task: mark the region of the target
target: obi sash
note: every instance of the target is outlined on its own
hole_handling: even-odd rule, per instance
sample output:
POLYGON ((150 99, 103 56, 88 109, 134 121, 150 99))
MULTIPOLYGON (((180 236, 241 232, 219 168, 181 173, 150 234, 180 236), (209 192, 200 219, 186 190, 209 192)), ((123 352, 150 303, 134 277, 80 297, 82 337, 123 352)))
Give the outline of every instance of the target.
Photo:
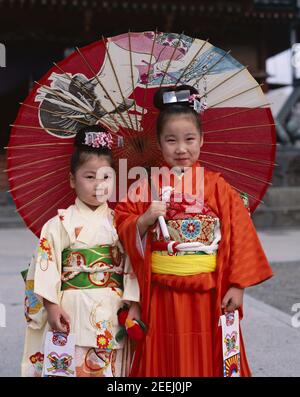
POLYGON ((184 276, 193 275, 201 273, 208 273, 216 271, 216 255, 185 255, 177 256, 163 255, 157 252, 152 252, 151 260, 152 262, 152 272, 158 274, 168 274, 173 275, 184 276))
POLYGON ((196 275, 202 273, 213 273, 216 269, 218 244, 221 237, 218 218, 202 214, 198 214, 188 219, 171 219, 167 220, 167 225, 172 241, 168 242, 163 241, 161 237, 157 239, 154 234, 151 246, 152 250, 151 262, 152 264, 152 273, 159 275, 168 275, 183 276, 196 275))
POLYGON ((62 253, 62 273, 61 277, 62 281, 61 290, 75 289, 112 288, 117 288, 123 290, 123 268, 120 253, 117 247, 109 245, 100 245, 95 247, 84 249, 65 249, 62 253))

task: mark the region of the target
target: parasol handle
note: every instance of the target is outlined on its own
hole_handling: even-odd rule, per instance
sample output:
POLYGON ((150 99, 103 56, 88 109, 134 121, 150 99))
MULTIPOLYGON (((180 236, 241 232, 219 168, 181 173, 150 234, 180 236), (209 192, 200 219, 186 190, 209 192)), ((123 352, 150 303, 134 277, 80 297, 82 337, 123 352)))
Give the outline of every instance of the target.
MULTIPOLYGON (((168 242, 171 240, 167 226, 164 218, 162 215, 158 217, 158 219, 162 234, 166 242, 168 242)), ((175 190, 170 186, 166 186, 162 188, 162 201, 166 202, 170 200, 170 196, 172 191, 175 190)), ((154 185, 151 180, 151 191, 156 200, 159 201, 159 196, 155 188, 155 185, 154 185)))
POLYGON ((170 241, 170 237, 166 223, 166 222, 163 216, 161 214, 158 218, 158 219, 163 236, 165 240, 165 241, 169 242, 170 241))
MULTIPOLYGON (((166 223, 166 222, 163 216, 159 216, 158 218, 160 226, 164 239, 168 242, 171 240, 170 237, 166 223)), ((172 192, 174 189, 170 186, 166 186, 162 188, 162 201, 165 202, 169 201, 170 200, 170 196, 172 192)))

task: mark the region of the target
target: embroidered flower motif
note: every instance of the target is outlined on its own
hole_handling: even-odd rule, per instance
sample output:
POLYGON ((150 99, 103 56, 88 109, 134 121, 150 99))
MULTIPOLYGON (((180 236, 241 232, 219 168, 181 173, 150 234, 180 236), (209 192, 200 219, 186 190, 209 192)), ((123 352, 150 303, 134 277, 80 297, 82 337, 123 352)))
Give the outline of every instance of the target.
POLYGON ((39 243, 38 252, 38 253, 43 259, 52 261, 52 255, 50 245, 47 239, 46 238, 42 238, 39 243))
POLYGON ((96 323, 97 328, 102 332, 97 335, 96 341, 97 345, 100 349, 111 349, 115 348, 116 344, 116 343, 112 334, 111 329, 112 325, 110 321, 104 321, 106 320, 96 323))
POLYGON ((59 215, 59 217, 60 221, 64 221, 64 215, 59 215))
POLYGON ((102 334, 97 336, 97 346, 102 349, 106 349, 107 348, 109 344, 109 339, 104 335, 102 334))
POLYGON ((51 250, 50 249, 49 243, 46 238, 42 238, 40 241, 40 246, 43 250, 47 251, 51 250))
POLYGON ((44 354, 40 353, 41 352, 36 352, 35 354, 30 356, 29 359, 33 365, 34 364, 40 363, 42 364, 44 360, 44 354))
POLYGON ((110 331, 107 329, 106 329, 104 333, 105 335, 108 339, 112 339, 112 335, 110 331))
POLYGON ((189 239, 194 239, 198 237, 201 231, 201 225, 199 221, 190 219, 191 220, 184 220, 182 223, 181 227, 183 236, 189 239))
POLYGON ((29 359, 33 367, 34 372, 33 376, 38 377, 40 377, 42 373, 44 358, 44 354, 43 354, 40 352, 36 352, 35 354, 30 356, 29 359))
POLYGON ((39 311, 43 306, 39 299, 37 297, 33 290, 34 290, 34 281, 32 280, 27 280, 26 282, 25 297, 25 315, 27 322, 31 321, 30 315, 33 315, 39 312, 39 311))

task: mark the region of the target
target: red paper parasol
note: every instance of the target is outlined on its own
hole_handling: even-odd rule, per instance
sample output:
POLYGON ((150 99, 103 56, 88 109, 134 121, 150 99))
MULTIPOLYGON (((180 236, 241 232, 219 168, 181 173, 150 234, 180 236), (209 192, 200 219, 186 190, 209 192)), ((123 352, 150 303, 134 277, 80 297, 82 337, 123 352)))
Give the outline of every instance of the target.
POLYGON ((43 224, 56 214, 57 208, 65 208, 74 202, 74 194, 68 182, 70 156, 73 150, 73 138, 80 127, 99 123, 108 126, 114 135, 114 153, 116 157, 128 159, 128 167, 157 165, 161 164, 161 154, 156 142, 155 127, 157 111, 152 104, 153 95, 159 87, 186 84, 196 87, 207 107, 203 114, 204 144, 201 150, 200 161, 202 165, 214 171, 221 172, 227 181, 240 192, 247 192, 252 213, 261 201, 272 178, 276 145, 274 123, 269 106, 259 85, 245 68, 229 54, 205 41, 178 34, 151 32, 137 33, 128 33, 96 42, 75 52, 64 60, 57 64, 39 81, 21 106, 17 119, 12 129, 8 150, 8 172, 10 187, 17 209, 29 228, 38 235, 43 224), (123 146, 119 147, 117 141, 123 136, 123 146))

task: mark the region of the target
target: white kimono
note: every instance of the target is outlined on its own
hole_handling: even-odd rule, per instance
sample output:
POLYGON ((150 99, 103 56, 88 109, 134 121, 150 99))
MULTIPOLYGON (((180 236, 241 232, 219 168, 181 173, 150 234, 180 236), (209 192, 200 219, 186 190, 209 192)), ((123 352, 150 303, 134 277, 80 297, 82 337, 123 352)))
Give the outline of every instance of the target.
MULTIPOLYGON (((61 292, 62 262, 62 251, 67 248, 76 249, 82 249, 94 247, 100 245, 117 245, 122 250, 113 222, 113 212, 105 202, 94 211, 77 198, 75 204, 66 209, 58 210, 58 215, 48 221, 42 229, 37 253, 32 260, 26 278, 25 316, 28 322, 26 332, 24 352, 22 363, 22 376, 40 376, 43 360, 43 346, 45 334, 49 329, 46 311, 42 303, 42 298, 60 305, 70 317, 70 332, 75 334, 76 354, 76 370, 77 376, 117 376, 126 375, 129 367, 127 349, 124 349, 124 340, 119 343, 115 340, 115 336, 119 329, 117 314, 118 309, 123 305, 124 301, 139 301, 139 287, 128 258, 126 258, 123 278, 124 292, 120 289, 106 287, 87 289, 68 289, 61 292), (99 349, 98 337, 103 334, 112 336, 108 341, 106 349, 99 349), (86 368, 86 363, 91 363, 86 368)), ((101 273, 97 273, 97 277, 102 277, 101 273)), ((115 272, 120 272, 119 267, 115 272)))

